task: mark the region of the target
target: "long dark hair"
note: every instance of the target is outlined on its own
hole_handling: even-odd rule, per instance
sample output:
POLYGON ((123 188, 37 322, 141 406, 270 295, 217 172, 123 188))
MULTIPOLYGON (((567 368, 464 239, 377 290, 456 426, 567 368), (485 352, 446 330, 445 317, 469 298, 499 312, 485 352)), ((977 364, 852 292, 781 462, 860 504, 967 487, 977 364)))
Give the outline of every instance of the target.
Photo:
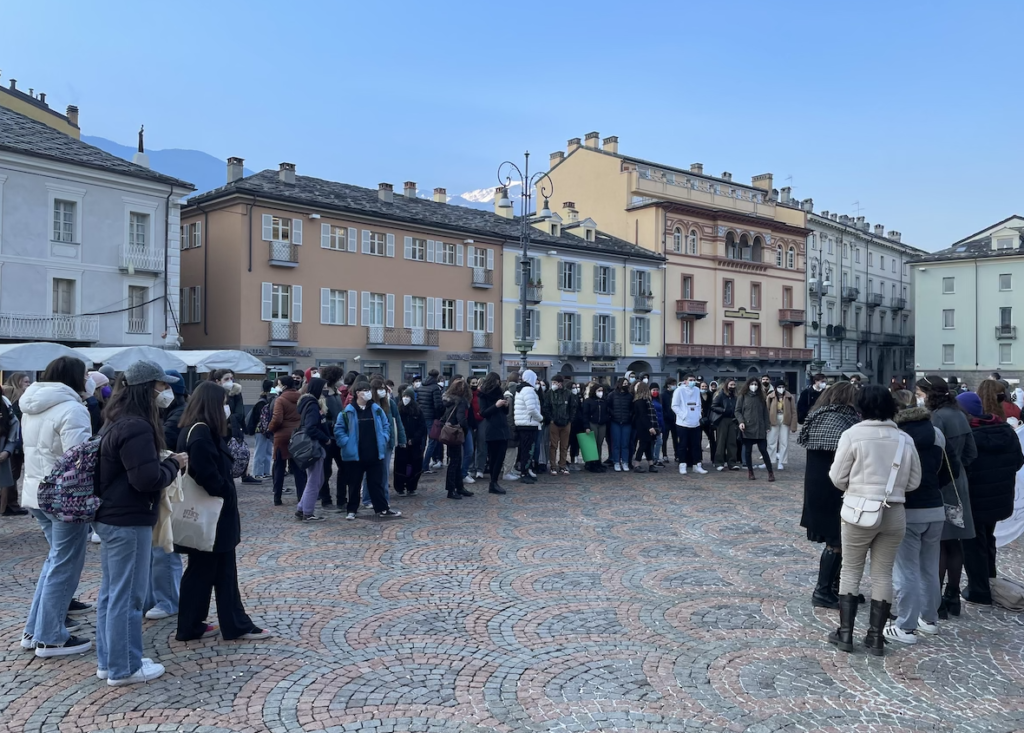
POLYGON ((945 407, 953 407, 963 412, 948 384, 942 377, 935 375, 926 375, 917 381, 915 387, 925 395, 925 406, 932 412, 945 407))
POLYGON ((105 422, 114 423, 121 419, 134 417, 149 421, 153 428, 155 443, 158 451, 165 449, 163 430, 156 402, 155 380, 137 385, 128 385, 122 373, 116 380, 116 385, 102 412, 105 422))
POLYGON ((198 423, 205 423, 213 433, 224 436, 227 432, 228 427, 223 408, 226 403, 226 392, 217 382, 207 381, 199 384, 187 402, 186 408, 179 422, 179 428, 189 428, 198 423))
POLYGON ((79 395, 85 393, 86 367, 83 361, 75 357, 69 356, 61 356, 49 363, 44 372, 40 381, 65 384, 79 395))
POLYGON ((499 374, 495 372, 489 372, 478 385, 478 391, 482 393, 492 392, 493 391, 500 388, 501 379, 499 374))

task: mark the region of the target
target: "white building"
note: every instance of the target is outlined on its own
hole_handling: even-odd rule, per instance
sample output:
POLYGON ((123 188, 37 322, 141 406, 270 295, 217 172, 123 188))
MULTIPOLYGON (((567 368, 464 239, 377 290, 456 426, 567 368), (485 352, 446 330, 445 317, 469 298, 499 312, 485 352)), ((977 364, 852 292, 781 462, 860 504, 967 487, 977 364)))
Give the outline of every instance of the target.
POLYGON ((1018 332, 1016 318, 1024 309, 1016 296, 1018 291, 1024 291, 1024 216, 1012 216, 955 243, 948 248, 916 259, 912 264, 915 283, 915 328, 918 336, 915 368, 918 374, 937 374, 947 377, 954 377, 974 388, 994 371, 1014 382, 1024 377, 1021 365, 1024 349, 1017 349, 1018 332))
POLYGON ((191 184, 148 170, 145 155, 135 156, 142 166, 116 157, 10 109, 0 106, 0 342, 44 340, 104 346, 174 344, 178 336, 179 260, 179 200, 195 188, 191 184))
MULTIPOLYGON (((812 230, 807 248, 808 324, 806 331, 806 346, 814 350, 815 365, 831 378, 845 378, 858 374, 866 381, 887 386, 893 377, 910 380, 913 376, 914 322, 912 314, 913 288, 909 262, 926 252, 902 243, 900 232, 886 230, 880 223, 872 228, 863 216, 853 217, 824 211, 814 215, 812 203, 808 200, 800 203, 808 212, 807 227, 812 230)), ((788 192, 783 188, 782 199, 788 198, 788 192)))

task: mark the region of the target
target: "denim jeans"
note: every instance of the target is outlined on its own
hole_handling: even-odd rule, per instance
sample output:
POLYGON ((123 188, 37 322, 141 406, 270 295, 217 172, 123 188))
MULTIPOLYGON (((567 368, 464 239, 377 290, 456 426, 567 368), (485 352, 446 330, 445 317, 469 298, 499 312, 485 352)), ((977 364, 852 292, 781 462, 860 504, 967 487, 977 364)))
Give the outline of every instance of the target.
POLYGON ((153 527, 121 527, 97 522, 96 527, 101 539, 101 561, 102 575, 96 616, 98 669, 108 671, 110 679, 117 680, 129 677, 141 668, 143 651, 142 628, 143 606, 149 583, 153 527))
POLYGON ((895 611, 897 615, 897 625, 905 631, 917 630, 920 618, 934 624, 938 619, 937 611, 941 603, 941 587, 938 573, 940 541, 945 521, 938 521, 918 523, 908 522, 903 540, 897 552, 893 575, 895 595, 895 611))
MULTIPOLYGON (((429 469, 431 461, 435 459, 437 450, 440 445, 440 442, 428 438, 424 455, 422 469, 424 473, 429 469)), ((428 422, 428 430, 430 426, 428 422)))
POLYGON ((465 442, 463 446, 462 475, 464 477, 468 475, 475 457, 474 442, 474 437, 472 429, 465 431, 465 442))
POLYGON ((253 467, 252 471, 254 476, 267 476, 271 475, 272 465, 273 440, 261 434, 257 434, 255 438, 255 449, 253 467))
POLYGON ((630 458, 631 436, 632 430, 631 425, 612 422, 610 426, 611 430, 612 452, 611 458, 614 463, 630 464, 630 458))
POLYGON ((148 611, 154 608, 158 608, 172 615, 177 613, 179 609, 179 596, 183 567, 181 556, 175 552, 168 553, 159 547, 152 547, 149 589, 144 610, 148 611))
POLYGON ((89 528, 88 523, 76 524, 62 522, 38 509, 30 509, 42 529, 50 549, 42 567, 24 630, 24 634, 32 636, 35 641, 50 645, 62 645, 70 636, 65 626, 65 620, 70 602, 76 592, 84 565, 89 528))
MULTIPOLYGON (((389 503, 390 497, 390 472, 394 450, 386 448, 383 463, 383 490, 385 502, 389 503)), ((364 505, 369 505, 373 503, 368 489, 369 472, 364 477, 361 490, 361 500, 364 505)))

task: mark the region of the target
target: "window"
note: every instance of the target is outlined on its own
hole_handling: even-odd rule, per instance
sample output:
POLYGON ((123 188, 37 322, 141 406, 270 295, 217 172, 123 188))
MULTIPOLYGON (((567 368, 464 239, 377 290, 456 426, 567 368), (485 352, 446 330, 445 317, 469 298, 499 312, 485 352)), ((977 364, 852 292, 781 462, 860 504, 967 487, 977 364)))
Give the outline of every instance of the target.
POLYGON ((942 294, 951 294, 955 293, 955 277, 944 277, 942 280, 942 294))
POLYGON ((999 345, 999 364, 1012 364, 1012 345, 1010 344, 1004 343, 999 345))
POLYGON ((632 270, 631 275, 630 294, 634 296, 645 296, 652 293, 651 284, 651 272, 644 270, 632 270))
POLYGON ((855 316, 854 327, 856 331, 860 331, 861 322, 862 314, 862 308, 855 308, 855 316))
POLYGON ((843 308, 841 312, 841 325, 845 328, 848 326, 849 310, 848 308, 843 308))
POLYGON ((750 306, 751 310, 759 310, 761 306, 761 283, 751 283, 750 300, 750 306))
POLYGON ((869 278, 868 281, 868 293, 874 293, 874 280, 869 278))
POLYGON ((455 330, 456 301, 454 299, 442 299, 440 330, 455 330))
POLYGON ((271 320, 278 321, 291 321, 291 287, 286 285, 273 284, 271 294, 271 320))
POLYGON ((127 332, 131 334, 143 334, 149 331, 146 314, 147 314, 146 302, 148 299, 148 288, 141 286, 129 286, 128 291, 128 325, 127 332))
POLYGON ((53 241, 62 242, 75 242, 76 202, 56 199, 54 203, 53 236, 53 241))
POLYGON ((469 329, 471 332, 484 333, 487 331, 487 303, 481 302, 475 302, 469 315, 469 329))
POLYGON ((291 242, 291 219, 276 217, 271 217, 271 236, 273 241, 291 242))
POLYGON ((188 287, 180 289, 180 319, 182 324, 201 323, 201 298, 200 293, 201 289, 198 285, 194 287, 188 287))
POLYGON ((328 237, 328 249, 339 251, 347 251, 347 230, 343 227, 335 225, 330 225, 328 237))
POLYGON ((410 300, 410 321, 406 326, 410 328, 426 328, 426 323, 427 305, 425 297, 416 296, 412 296, 410 300))
POLYGON ((201 222, 194 222, 190 224, 181 225, 180 246, 182 250, 201 247, 202 243, 202 226, 201 222))
POLYGON ((826 307, 826 317, 827 315, 826 325, 832 325, 834 322, 834 304, 830 302, 826 307))
POLYGON ((609 315, 594 315, 594 333, 595 341, 599 343, 610 343, 614 341, 614 317, 609 315))
POLYGON ((848 259, 849 257, 849 245, 845 243, 843 245, 843 259, 848 259))
POLYGON ((585 237, 586 241, 593 242, 595 233, 593 229, 585 229, 585 237))
POLYGON ((894 283, 891 287, 891 304, 896 300, 897 296, 897 291, 896 286, 894 283))
POLYGON ((861 278, 858 274, 856 277, 855 275, 855 288, 859 291, 860 291, 861 285, 861 278))
POLYGON ((54 278, 52 282, 53 296, 52 313, 56 315, 72 315, 74 312, 75 288, 76 282, 70 279, 64 279, 54 278))
POLYGON ((880 254, 879 259, 879 265, 880 269, 884 270, 885 268, 885 256, 880 254))
POLYGON ((517 308, 515 312, 515 339, 536 340, 540 339, 540 313, 538 309, 528 309, 526 312, 526 330, 525 337, 521 336, 522 328, 522 310, 517 308))
POLYGON ((678 252, 682 252, 682 237, 683 237, 681 229, 676 228, 673 233, 673 250, 678 253, 678 252))
POLYGON ((761 328, 759 324, 750 324, 750 346, 761 346, 761 328))
POLYGON ((684 319, 681 323, 681 340, 683 344, 693 344, 693 321, 690 319, 684 319))
POLYGON ((955 353, 953 344, 944 344, 942 347, 942 364, 953 364, 955 353))
POLYGON ((561 342, 577 342, 581 341, 579 314, 571 312, 561 312, 557 314, 557 340, 561 342))
POLYGON ((1013 249, 1013 237, 999 237, 996 241, 996 249, 1013 249))
POLYGON ((787 256, 786 267, 789 269, 795 269, 796 265, 796 253, 795 248, 791 246, 787 252, 787 256))
POLYGON ((909 267, 908 263, 904 263, 903 266, 903 275, 904 277, 908 277, 909 267))
POLYGON ((334 289, 324 289, 322 292, 323 303, 322 322, 329 325, 346 325, 347 303, 347 291, 334 289))
POLYGON ((942 319, 943 329, 955 329, 955 309, 944 309, 942 312, 942 319))
POLYGON ((1008 291, 1012 290, 1012 274, 999 274, 999 291, 1008 291))
POLYGON ((553 236, 559 236, 559 225, 556 223, 550 223, 550 234, 553 236))
POLYGON ((723 283, 723 306, 730 307, 734 305, 734 297, 733 290, 734 284, 732 280, 725 280, 723 283))
POLYGON ((483 269, 487 269, 487 256, 489 250, 477 247, 470 247, 472 254, 470 261, 470 266, 474 268, 483 269))
POLYGON ((723 325, 722 341, 723 345, 733 345, 734 328, 734 324, 730 322, 724 322, 723 325))
POLYGON ((579 285, 581 280, 582 267, 580 263, 561 261, 558 264, 558 290, 574 292, 580 289, 579 285))
MULTIPOLYGON (((366 253, 377 256, 386 256, 386 245, 387 237, 385 233, 371 231, 367 233, 368 235, 368 245, 366 253)), ((452 262, 449 264, 454 264, 454 245, 451 245, 452 249, 452 262)))
POLYGON ((834 254, 834 240, 831 238, 829 238, 828 243, 828 247, 827 251, 829 255, 834 254))
POLYGON ((696 230, 690 230, 687 241, 687 253, 691 255, 697 255, 699 250, 698 234, 696 230))
POLYGON ((793 308, 793 288, 789 286, 784 286, 782 294, 782 308, 789 309, 793 308))
MULTIPOLYGON (((367 326, 385 326, 385 306, 386 298, 385 294, 377 293, 370 293, 369 298, 369 314, 367 326)), ((447 301, 453 303, 455 301, 447 301)))
POLYGON ((841 276, 842 286, 844 289, 848 287, 848 280, 849 282, 848 272, 844 271, 841 276))
POLYGON ((783 267, 783 249, 781 245, 779 245, 776 250, 776 263, 775 261, 776 267, 783 267))
POLYGON ((896 274, 897 268, 897 263, 895 259, 894 257, 891 261, 891 271, 896 274))
POLYGON ((817 236, 814 234, 810 234, 810 249, 813 251, 817 250, 818 246, 817 240, 817 236))
POLYGON ((646 345, 650 343, 650 318, 637 316, 630 319, 630 343, 637 345, 646 345))
POLYGON ((783 327, 782 332, 783 337, 782 346, 785 348, 791 348, 793 345, 793 327, 788 325, 783 327))
POLYGON ((596 294, 610 295, 615 293, 615 270, 607 266, 595 266, 594 270, 595 276, 594 289, 596 294))
POLYGON ((854 259, 856 264, 859 264, 861 261, 861 249, 859 248, 855 248, 854 253, 854 259))
POLYGON ((1012 307, 999 307, 999 321, 1000 329, 1007 332, 1012 326, 1012 307))
POLYGON ((149 215, 131 212, 129 219, 129 247, 136 249, 145 249, 149 224, 149 215))
POLYGON ((682 276, 682 299, 693 299, 693 280, 692 276, 682 276))

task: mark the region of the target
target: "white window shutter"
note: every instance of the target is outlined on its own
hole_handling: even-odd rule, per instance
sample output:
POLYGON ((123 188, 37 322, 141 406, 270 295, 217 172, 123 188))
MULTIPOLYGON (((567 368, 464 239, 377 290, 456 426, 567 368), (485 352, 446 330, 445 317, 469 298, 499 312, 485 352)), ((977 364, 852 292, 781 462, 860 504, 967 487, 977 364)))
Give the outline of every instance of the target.
POLYGON ((395 235, 389 232, 386 236, 386 257, 395 257, 395 235))
POLYGON ((437 328, 439 329, 443 328, 444 324, 443 316, 444 312, 444 298, 435 298, 435 317, 437 328))
POLYGON ((355 253, 357 250, 357 229, 353 227, 348 227, 348 237, 347 248, 349 252, 355 253))
POLYGON ((541 311, 535 308, 531 310, 531 332, 532 330, 531 338, 534 340, 540 340, 541 311))
POLYGON ((486 270, 494 270, 494 251, 488 248, 486 256, 486 270))
POLYGON ((435 262, 435 244, 434 240, 427 240, 427 262, 431 263, 435 262))
POLYGON ((630 296, 635 296, 637 293, 637 286, 638 272, 635 270, 630 270, 630 296))
POLYGON ((272 241, 272 216, 269 214, 262 214, 262 237, 263 241, 272 241))
POLYGON ((467 325, 466 330, 472 332, 476 331, 475 312, 475 301, 466 301, 466 316, 467 320, 466 325, 467 325))
POLYGON ((370 293, 367 291, 361 291, 361 325, 368 326, 370 321, 370 293))
POLYGON ((456 244, 456 266, 460 266, 460 267, 464 265, 464 259, 465 247, 461 244, 456 244))
POLYGON ((429 330, 435 330, 435 318, 434 307, 435 303, 434 298, 428 297, 426 300, 426 328, 429 330))
POLYGON ((272 297, 273 287, 272 283, 264 282, 261 285, 261 320, 266 321, 272 320, 272 297))
POLYGON ((346 299, 347 301, 347 309, 348 311, 346 323, 348 325, 356 325, 357 321, 357 297, 358 299, 357 291, 353 290, 348 290, 346 299))
POLYGON ((331 292, 329 288, 320 288, 321 296, 321 324, 327 324, 331 323, 330 312, 330 294, 331 292))
POLYGON ((292 321, 296 323, 302 323, 302 286, 292 286, 292 321))
POLYGON ((617 268, 609 268, 610 276, 610 289, 609 294, 614 295, 616 292, 616 282, 617 268))
POLYGON ((574 269, 574 287, 575 291, 580 292, 582 291, 582 271, 583 267, 582 263, 576 262, 574 269))
POLYGON ((203 241, 202 222, 200 221, 195 223, 195 240, 194 247, 201 247, 203 241))
POLYGON ((370 254, 370 230, 362 230, 362 248, 361 250, 362 254, 370 254))
POLYGON ((564 313, 560 311, 557 313, 556 330, 556 340, 560 342, 565 340, 564 327, 564 313))
POLYGON ((470 267, 475 267, 475 246, 469 245, 466 252, 467 256, 467 265, 470 267))
POLYGON ((593 328, 593 340, 596 344, 601 341, 600 336, 600 316, 596 314, 592 316, 593 328))
POLYGON ((321 223, 321 247, 327 249, 325 248, 330 248, 330 225, 326 223, 321 223))
POLYGON ((630 316, 629 319, 630 343, 638 343, 636 336, 636 323, 638 319, 634 316, 630 316))
POLYGON ((487 333, 494 333, 494 312, 495 304, 492 302, 488 302, 486 309, 487 324, 486 325, 487 333))
POLYGON ((408 260, 412 259, 412 246, 413 238, 410 236, 404 236, 404 259, 408 260))
POLYGON ((403 328, 409 328, 413 326, 412 315, 412 295, 404 295, 403 310, 403 328))
POLYGON ((461 300, 456 300, 456 331, 462 332, 464 329, 464 301, 460 299, 461 300))
POLYGON ((386 294, 386 315, 385 326, 389 328, 394 328, 395 312, 395 294, 386 294))
POLYGON ((296 245, 302 245, 302 219, 292 219, 292 243, 296 245))

